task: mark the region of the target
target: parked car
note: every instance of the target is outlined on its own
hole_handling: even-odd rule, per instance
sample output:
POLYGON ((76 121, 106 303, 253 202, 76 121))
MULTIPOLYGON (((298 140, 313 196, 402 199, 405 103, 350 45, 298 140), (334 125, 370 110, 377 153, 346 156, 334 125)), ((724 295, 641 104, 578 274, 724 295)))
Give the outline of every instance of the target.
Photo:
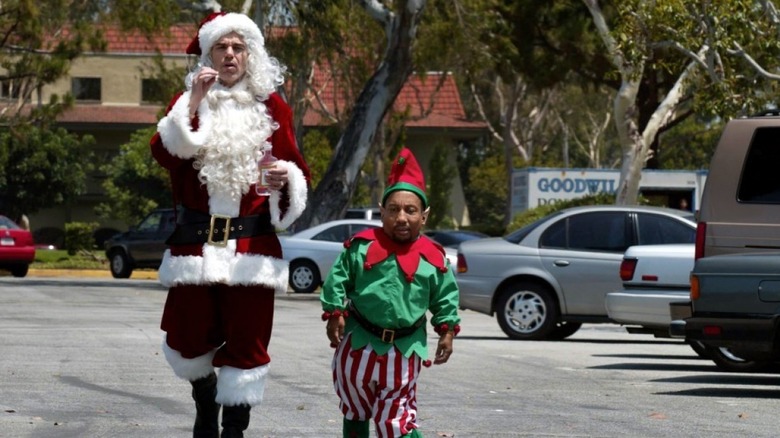
MULTIPOLYGON (((623 285, 621 290, 608 293, 604 302, 609 318, 625 327, 629 333, 650 334, 658 338, 671 338, 670 329, 672 318, 669 310, 671 303, 685 302, 689 299, 691 270, 694 264, 694 244, 668 244, 664 245, 641 245, 629 247, 624 254, 619 273, 623 285)), ((706 346, 699 341, 688 341, 688 343, 699 356, 710 359, 711 355, 706 346)))
POLYGON ((780 346, 776 344, 779 295, 775 293, 778 279, 774 275, 780 247, 780 228, 776 225, 780 212, 780 175, 776 171, 776 164, 780 158, 776 137, 780 134, 780 111, 773 110, 754 116, 730 120, 724 128, 710 163, 707 182, 702 195, 697 232, 692 288, 689 302, 670 304, 672 336, 705 343, 719 368, 731 371, 754 371, 763 369, 780 354, 780 346))
POLYGON ((29 230, 22 229, 19 225, 7 217, 0 215, 0 269, 7 270, 15 277, 25 277, 29 269, 29 265, 35 260, 35 247, 32 234, 29 230))
POLYGON ((670 337, 669 328, 671 321, 668 303, 688 300, 690 291, 690 275, 694 262, 694 244, 670 244, 666 245, 642 245, 629 247, 624 254, 619 270, 619 276, 623 283, 620 290, 611 292, 606 295, 605 305, 608 315, 613 321, 627 326, 628 332, 653 334, 657 337, 670 337))
POLYGON ((457 249, 459 244, 464 241, 489 237, 488 235, 480 232, 467 230, 430 230, 423 233, 444 247, 453 248, 457 249))
POLYGON ((363 208, 348 208, 344 215, 344 219, 356 219, 379 220, 380 218, 380 209, 377 207, 365 207, 363 208))
POLYGON ((690 212, 657 207, 602 205, 569 208, 553 213, 504 237, 472 240, 461 243, 458 252, 457 275, 461 307, 490 315, 496 314, 499 325, 506 335, 514 339, 563 339, 575 333, 583 323, 615 323, 608 316, 604 304, 606 294, 621 287, 621 281, 617 273, 625 251, 631 246, 694 242, 696 224, 690 212))
POLYGON ((780 111, 775 110, 756 116, 729 120, 724 128, 710 163, 707 181, 703 191, 698 219, 696 258, 722 254, 780 251, 780 229, 777 225, 780 214, 780 175, 777 171, 777 164, 780 160, 780 150, 777 146, 777 139, 780 134, 780 111))
POLYGON ((780 361, 780 347, 778 343, 780 311, 780 253, 740 253, 705 257, 696 261, 692 272, 690 297, 693 303, 691 314, 672 321, 671 332, 676 337, 682 337, 690 342, 700 342, 707 346, 711 358, 721 370, 739 372, 765 371, 775 362, 780 361))
POLYGON ((135 268, 159 268, 166 248, 165 242, 175 228, 175 215, 173 209, 157 209, 148 214, 138 225, 132 227, 126 232, 120 233, 106 240, 105 245, 105 252, 108 259, 111 273, 114 278, 129 278, 135 268))
POLYGON ((356 219, 342 219, 323 223, 287 236, 280 236, 283 258, 289 262, 289 284, 295 293, 312 293, 321 285, 337 257, 344 249, 343 243, 354 234, 368 228, 381 227, 382 223, 378 220, 356 219))

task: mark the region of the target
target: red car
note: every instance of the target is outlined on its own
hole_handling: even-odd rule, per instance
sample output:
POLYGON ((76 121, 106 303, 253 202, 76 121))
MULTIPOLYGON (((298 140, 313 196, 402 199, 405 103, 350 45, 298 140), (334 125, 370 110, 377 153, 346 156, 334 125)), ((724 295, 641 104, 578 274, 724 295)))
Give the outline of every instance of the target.
POLYGON ((0 269, 9 270, 14 277, 23 277, 27 275, 29 266, 33 261, 35 257, 35 250, 33 238, 31 232, 20 227, 13 221, 6 217, 0 215, 0 269))

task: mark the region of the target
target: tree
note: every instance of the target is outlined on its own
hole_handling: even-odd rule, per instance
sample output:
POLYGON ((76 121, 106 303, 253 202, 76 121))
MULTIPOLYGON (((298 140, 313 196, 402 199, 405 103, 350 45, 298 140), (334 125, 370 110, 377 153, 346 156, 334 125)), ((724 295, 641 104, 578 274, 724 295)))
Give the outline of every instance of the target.
POLYGON ((156 164, 150 150, 149 141, 156 131, 156 126, 137 131, 132 134, 130 141, 120 147, 120 153, 109 163, 101 167, 101 171, 107 176, 102 185, 110 202, 99 204, 97 211, 100 216, 119 219, 128 224, 138 223, 144 216, 154 209, 160 206, 169 206, 172 202, 172 194, 170 188, 168 172, 162 167, 156 164))
POLYGON ((770 73, 762 65, 766 62, 773 62, 780 49, 775 38, 755 38, 755 35, 768 34, 776 35, 780 28, 777 11, 771 1, 736 0, 728 2, 709 2, 693 3, 681 1, 658 2, 624 1, 618 7, 619 19, 611 27, 597 0, 583 0, 593 18, 594 24, 621 82, 613 107, 613 113, 623 152, 621 174, 616 203, 621 204, 636 203, 642 168, 649 157, 650 145, 655 142, 659 133, 683 119, 696 107, 702 112, 729 117, 755 111, 775 98, 780 76, 770 73), (652 114, 644 124, 639 118, 637 110, 640 86, 650 71, 674 79, 672 86, 659 92, 652 114))
POLYGON ((42 208, 67 203, 83 192, 88 173, 92 168, 89 151, 94 141, 90 136, 78 137, 54 125, 57 116, 74 103, 71 95, 53 96, 47 103, 41 100, 40 93, 44 85, 50 84, 67 75, 72 62, 86 51, 102 51, 105 47, 102 30, 104 25, 118 24, 124 29, 138 29, 149 36, 181 19, 175 0, 152 2, 137 0, 41 0, 36 2, 20 1, 3 2, 0 8, 0 76, 3 97, 8 98, 0 108, 0 194, 0 207, 7 212, 32 214, 42 208))
POLYGON ((86 174, 91 170, 90 151, 95 141, 90 137, 78 138, 69 134, 63 128, 51 129, 34 125, 18 125, 0 132, 0 180, 0 210, 15 221, 23 214, 30 214, 52 205, 62 204, 72 200, 86 190, 86 174))
POLYGON ((451 212, 450 194, 452 185, 451 181, 456 174, 456 169, 448 163, 447 156, 446 145, 440 143, 435 146, 432 159, 429 165, 430 173, 427 182, 426 194, 428 195, 429 204, 432 208, 427 219, 426 226, 431 229, 444 228, 449 228, 453 226, 453 222, 451 212))
POLYGON ((357 185, 360 170, 379 127, 388 110, 412 71, 412 48, 416 32, 426 0, 403 0, 393 3, 394 9, 389 8, 377 0, 362 0, 360 3, 373 19, 380 23, 385 30, 387 42, 382 60, 358 97, 345 130, 335 148, 334 155, 322 180, 311 196, 310 205, 298 221, 304 227, 313 225, 337 217, 347 205, 357 185))

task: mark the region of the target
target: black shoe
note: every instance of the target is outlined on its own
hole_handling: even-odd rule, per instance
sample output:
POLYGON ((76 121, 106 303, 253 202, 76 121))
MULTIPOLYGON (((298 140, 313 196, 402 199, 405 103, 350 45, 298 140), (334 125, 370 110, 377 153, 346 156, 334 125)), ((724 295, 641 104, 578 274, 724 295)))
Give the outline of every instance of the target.
POLYGON ((222 416, 222 424, 223 430, 221 436, 223 438, 243 438, 243 431, 247 429, 249 424, 251 406, 245 405, 239 405, 237 406, 224 406, 222 416))
POLYGON ((216 393, 217 375, 213 373, 208 376, 191 382, 193 388, 192 395, 196 405, 196 417, 193 429, 193 438, 219 438, 219 418, 220 405, 215 401, 216 393))

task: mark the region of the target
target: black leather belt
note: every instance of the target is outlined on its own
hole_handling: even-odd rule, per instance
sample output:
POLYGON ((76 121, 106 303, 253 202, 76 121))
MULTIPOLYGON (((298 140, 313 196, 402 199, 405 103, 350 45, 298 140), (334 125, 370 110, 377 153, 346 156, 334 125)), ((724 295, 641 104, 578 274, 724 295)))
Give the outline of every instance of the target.
POLYGON ((421 326, 425 324, 426 320, 426 316, 424 315, 415 322, 412 326, 403 328, 389 329, 383 328, 375 325, 363 317, 357 310, 352 302, 350 300, 349 307, 349 315, 357 321, 364 329, 377 336, 385 343, 393 343, 395 339, 402 338, 411 335, 421 326))
POLYGON ((232 217, 221 215, 211 215, 190 209, 182 208, 177 212, 177 225, 170 237, 166 240, 166 244, 173 245, 204 243, 224 247, 230 239, 234 239, 274 233, 275 229, 270 222, 270 215, 257 215, 238 217, 232 217))

